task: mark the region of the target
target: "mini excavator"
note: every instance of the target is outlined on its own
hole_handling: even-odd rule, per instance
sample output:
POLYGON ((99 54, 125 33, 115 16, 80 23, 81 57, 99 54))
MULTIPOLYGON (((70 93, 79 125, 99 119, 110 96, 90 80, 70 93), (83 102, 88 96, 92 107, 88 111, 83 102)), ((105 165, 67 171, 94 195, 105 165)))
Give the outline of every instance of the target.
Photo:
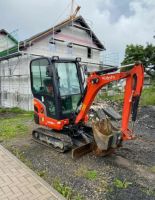
POLYGON ((40 126, 32 131, 32 138, 37 142, 53 148, 59 152, 65 152, 72 149, 72 157, 77 158, 89 152, 93 151, 100 152, 100 155, 106 155, 121 146, 123 141, 133 139, 134 135, 132 128, 129 128, 130 115, 132 115, 130 120, 134 123, 136 119, 139 101, 143 87, 144 71, 143 65, 139 63, 120 68, 114 67, 107 68, 99 71, 91 72, 87 72, 86 67, 84 69, 80 63, 82 58, 70 59, 64 59, 54 55, 52 58, 44 57, 33 59, 30 64, 31 89, 34 97, 33 101, 34 107, 34 122, 40 126), (91 107, 97 94, 101 89, 101 88, 114 81, 118 81, 121 79, 127 80, 124 91, 124 101, 122 110, 121 123, 121 127, 115 127, 112 123, 107 109, 100 108, 92 111, 91 107), (87 78, 85 79, 87 73, 87 78))

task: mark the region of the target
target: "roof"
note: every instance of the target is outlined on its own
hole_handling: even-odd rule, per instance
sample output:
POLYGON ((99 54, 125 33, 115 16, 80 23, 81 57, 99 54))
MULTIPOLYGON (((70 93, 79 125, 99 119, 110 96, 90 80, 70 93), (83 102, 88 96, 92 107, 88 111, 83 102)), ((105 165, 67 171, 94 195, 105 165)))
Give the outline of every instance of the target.
POLYGON ((22 42, 33 42, 52 33, 53 33, 53 29, 54 31, 55 32, 61 28, 65 27, 65 26, 70 24, 70 26, 73 22, 77 22, 80 23, 81 26, 86 28, 85 31, 91 36, 93 41, 97 46, 99 48, 102 50, 105 50, 105 48, 101 41, 99 40, 93 31, 90 32, 91 29, 87 23, 82 16, 76 16, 78 17, 70 18, 69 18, 63 21, 55 26, 48 29, 33 36, 29 38, 22 42))
POLYGON ((1 52, 0 53, 0 62, 3 58, 3 61, 8 55, 9 57, 11 53, 12 56, 15 56, 18 51, 26 48, 32 44, 34 42, 52 33, 53 35, 53 31, 54 29, 54 33, 58 33, 60 29, 66 26, 67 25, 71 25, 73 24, 78 28, 84 29, 87 33, 91 36, 94 43, 95 44, 96 44, 100 51, 101 50, 105 50, 105 48, 101 41, 99 40, 95 34, 91 29, 87 23, 82 16, 79 16, 75 17, 70 17, 67 19, 63 21, 55 26, 48 29, 33 36, 25 40, 18 43, 18 41, 9 33, 4 29, 2 29, 0 30, 0 34, 3 34, 8 36, 11 40, 15 42, 15 46, 1 52), (79 25, 73 23, 78 23, 77 22, 81 25, 79 25))
POLYGON ((14 42, 14 46, 9 48, 2 51, 0 51, 0 61, 4 60, 10 57, 10 55, 12 55, 16 56, 17 52, 19 55, 18 50, 18 41, 9 33, 4 29, 1 29, 0 32, 0 34, 7 35, 5 36, 9 38, 14 42))
POLYGON ((1 29, 0 32, 0 34, 2 34, 6 35, 13 41, 17 44, 18 44, 18 41, 9 33, 4 29, 1 29))

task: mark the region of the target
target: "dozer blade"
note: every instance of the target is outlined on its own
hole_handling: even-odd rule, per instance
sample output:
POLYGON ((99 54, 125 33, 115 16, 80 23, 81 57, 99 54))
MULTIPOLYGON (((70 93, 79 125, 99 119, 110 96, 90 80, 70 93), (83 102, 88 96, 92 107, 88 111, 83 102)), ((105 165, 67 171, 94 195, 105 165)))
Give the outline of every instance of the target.
POLYGON ((76 148, 72 150, 72 158, 78 158, 92 151, 93 147, 92 149, 93 145, 93 141, 92 143, 88 143, 76 148))

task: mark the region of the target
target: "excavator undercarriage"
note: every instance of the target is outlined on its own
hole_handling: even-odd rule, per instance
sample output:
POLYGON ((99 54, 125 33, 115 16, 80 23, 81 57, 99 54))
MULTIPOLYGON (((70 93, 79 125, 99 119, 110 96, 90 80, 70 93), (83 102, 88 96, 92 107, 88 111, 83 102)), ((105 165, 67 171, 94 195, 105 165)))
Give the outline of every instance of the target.
POLYGON ((113 152, 117 148, 121 145, 122 141, 121 136, 121 132, 119 128, 113 125, 114 123, 118 123, 118 119, 120 120, 122 117, 111 108, 105 112, 104 109, 101 108, 96 110, 91 109, 91 119, 87 125, 81 124, 76 127, 71 125, 67 127, 62 131, 56 131, 43 127, 37 128, 33 130, 32 135, 33 140, 39 143, 49 147, 57 151, 62 153, 68 151, 72 149, 72 158, 78 158, 88 153, 93 151, 95 155, 100 156, 105 156, 113 152), (109 119, 113 120, 113 124, 109 119))

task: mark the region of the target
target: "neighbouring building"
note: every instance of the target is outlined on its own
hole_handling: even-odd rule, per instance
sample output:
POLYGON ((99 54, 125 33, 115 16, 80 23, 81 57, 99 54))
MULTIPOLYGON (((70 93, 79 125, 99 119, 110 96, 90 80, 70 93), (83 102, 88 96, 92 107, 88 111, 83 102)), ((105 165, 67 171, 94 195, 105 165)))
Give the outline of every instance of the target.
POLYGON ((46 56, 48 57, 57 56, 69 58, 80 57, 82 58, 82 63, 87 64, 88 68, 90 71, 100 67, 100 52, 106 49, 105 47, 90 28, 89 26, 82 16, 77 16, 79 17, 70 18, 47 30, 37 34, 23 41, 19 42, 11 35, 4 29, 0 30, 0 107, 19 107, 28 110, 32 110, 32 96, 30 87, 29 66, 30 60, 39 56, 46 56))

